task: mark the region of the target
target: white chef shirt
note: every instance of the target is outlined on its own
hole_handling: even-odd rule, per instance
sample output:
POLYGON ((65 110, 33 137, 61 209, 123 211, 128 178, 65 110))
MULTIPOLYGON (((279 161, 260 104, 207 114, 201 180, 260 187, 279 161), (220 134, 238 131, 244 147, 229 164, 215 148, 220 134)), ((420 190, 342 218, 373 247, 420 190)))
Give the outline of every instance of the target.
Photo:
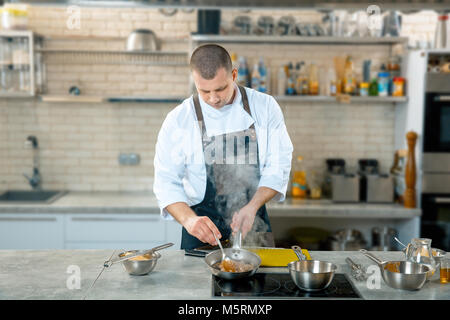
MULTIPOLYGON (((178 202, 184 202, 191 206, 198 204, 203 200, 205 194, 207 177, 202 145, 201 132, 196 115, 192 96, 170 111, 163 123, 158 136, 154 161, 154 180, 153 191, 158 201, 162 217, 168 219, 174 219, 165 208, 169 205, 178 202)), ((254 123, 258 142, 260 169, 261 176, 258 187, 264 186, 279 192, 273 200, 284 201, 290 173, 293 147, 285 125, 281 109, 273 97, 245 87, 252 117, 244 110, 242 98, 239 90, 235 84, 235 97, 232 103, 224 106, 219 110, 209 105, 199 97, 207 135, 210 136, 239 131, 247 129, 254 123)))

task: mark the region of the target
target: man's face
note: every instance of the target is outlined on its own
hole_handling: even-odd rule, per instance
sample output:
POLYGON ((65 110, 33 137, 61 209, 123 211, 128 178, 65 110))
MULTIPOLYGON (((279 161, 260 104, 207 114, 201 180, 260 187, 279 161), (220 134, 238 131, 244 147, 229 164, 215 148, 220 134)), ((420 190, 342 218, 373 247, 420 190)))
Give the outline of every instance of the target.
POLYGON ((198 93, 203 100, 208 104, 217 109, 221 108, 225 105, 231 103, 234 96, 234 82, 237 76, 237 69, 232 70, 231 74, 226 71, 226 69, 222 67, 217 72, 213 79, 206 79, 202 78, 200 74, 194 69, 192 73, 194 82, 197 89, 198 93))

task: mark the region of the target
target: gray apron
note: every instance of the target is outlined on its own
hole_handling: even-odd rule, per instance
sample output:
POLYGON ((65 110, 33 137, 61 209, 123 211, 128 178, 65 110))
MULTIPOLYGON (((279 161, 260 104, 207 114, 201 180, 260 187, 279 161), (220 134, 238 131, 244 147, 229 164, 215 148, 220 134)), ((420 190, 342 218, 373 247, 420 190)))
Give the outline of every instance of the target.
MULTIPOLYGON (((246 130, 209 137, 207 136, 198 95, 194 95, 193 99, 197 118, 201 131, 202 141, 207 177, 207 184, 204 198, 201 203, 190 207, 199 216, 208 216, 218 228, 222 235, 222 240, 230 239, 232 231, 230 226, 233 214, 238 211, 250 201, 256 192, 260 179, 258 143, 254 123, 246 130)), ((257 212, 253 226, 249 236, 253 233, 272 232, 265 204, 257 212)), ((191 236, 183 226, 182 233, 181 249, 192 249, 206 245, 192 235, 191 236)), ((247 95, 244 88, 239 86, 245 111, 251 116, 247 95)))

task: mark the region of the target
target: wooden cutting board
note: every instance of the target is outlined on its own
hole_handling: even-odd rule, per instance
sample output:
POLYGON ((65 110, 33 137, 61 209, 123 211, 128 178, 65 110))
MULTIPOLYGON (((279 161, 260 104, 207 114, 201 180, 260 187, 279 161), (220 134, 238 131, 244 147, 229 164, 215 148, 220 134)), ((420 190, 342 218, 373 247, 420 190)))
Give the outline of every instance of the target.
MULTIPOLYGON (((255 253, 260 257, 262 261, 261 263, 261 267, 286 267, 289 262, 298 260, 297 256, 292 249, 276 248, 264 248, 260 247, 258 248, 246 248, 246 249, 255 253)), ((311 257, 307 249, 302 249, 302 253, 307 257, 307 260, 311 260, 311 257)))

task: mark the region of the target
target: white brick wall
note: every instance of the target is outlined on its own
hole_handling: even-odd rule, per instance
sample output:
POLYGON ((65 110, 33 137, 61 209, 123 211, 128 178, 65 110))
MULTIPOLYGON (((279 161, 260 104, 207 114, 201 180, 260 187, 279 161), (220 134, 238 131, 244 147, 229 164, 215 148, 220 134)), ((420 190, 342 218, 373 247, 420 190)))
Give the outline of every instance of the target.
MULTIPOLYGON (((21 173, 30 173, 32 165, 32 151, 23 147, 27 135, 37 135, 40 145, 40 165, 43 177, 44 188, 60 188, 72 190, 152 190, 154 147, 158 131, 165 116, 174 106, 170 104, 114 104, 44 103, 37 100, 24 100, 2 99, 0 103, 0 190, 10 188, 24 189, 29 188, 21 173), (141 155, 141 165, 133 167, 119 166, 117 159, 120 152, 135 152, 141 155)), ((295 150, 295 155, 303 155, 308 168, 321 172, 325 169, 324 158, 344 157, 351 168, 356 168, 358 158, 378 158, 386 171, 391 166, 394 150, 394 109, 393 105, 355 104, 280 103, 295 150)), ((81 8, 81 29, 69 30, 66 25, 68 15, 63 7, 30 7, 29 25, 33 31, 54 38, 46 42, 46 48, 121 50, 125 49, 125 37, 135 28, 151 28, 163 41, 163 51, 188 51, 188 36, 197 29, 196 13, 178 12, 174 17, 165 17, 155 9, 105 9, 81 8), (64 36, 72 39, 59 39, 64 36), (89 38, 75 39, 80 36, 89 38)), ((119 65, 62 64, 49 60, 47 64, 48 94, 66 94, 71 85, 78 84, 84 95, 162 95, 185 96, 188 89, 189 67, 166 67, 119 65)), ((290 46, 253 45, 249 46, 226 44, 227 49, 250 57, 250 64, 260 56, 264 57, 272 73, 272 86, 275 90, 277 69, 288 61, 315 61, 324 70, 331 66, 333 56, 352 53, 358 73, 364 59, 372 58, 375 69, 389 57, 388 47, 361 46, 290 46)), ((436 17, 434 12, 421 12, 403 17, 402 35, 409 36, 413 45, 415 41, 432 40, 436 17)), ((320 22, 320 15, 314 12, 253 10, 250 14, 255 23, 259 16, 269 14, 276 19, 289 13, 302 22, 320 22)), ((241 12, 229 10, 222 13, 223 26, 227 26, 241 12)))

